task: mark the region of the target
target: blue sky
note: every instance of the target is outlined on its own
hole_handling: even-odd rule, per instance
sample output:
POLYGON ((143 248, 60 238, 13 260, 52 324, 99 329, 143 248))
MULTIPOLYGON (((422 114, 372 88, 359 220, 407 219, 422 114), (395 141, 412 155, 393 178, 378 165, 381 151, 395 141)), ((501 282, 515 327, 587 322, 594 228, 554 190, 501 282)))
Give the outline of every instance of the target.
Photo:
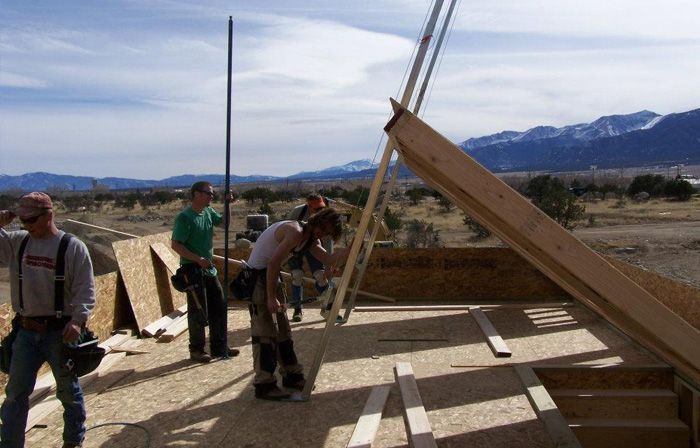
MULTIPOLYGON (((399 87, 431 2, 420 0, 277 0, 91 0, 0 0, 0 174, 16 175, 36 171, 99 177, 115 176, 155 180, 178 174, 225 173, 226 78, 228 15, 234 18, 232 145, 231 173, 285 175, 374 158, 383 127, 390 116, 389 96, 400 97, 399 87)), ((696 0, 589 0, 585 2, 565 0, 462 0, 422 118, 455 142, 508 129, 521 131, 536 125, 559 126, 595 120, 598 116, 650 110, 663 114, 700 108, 700 3, 696 0)))

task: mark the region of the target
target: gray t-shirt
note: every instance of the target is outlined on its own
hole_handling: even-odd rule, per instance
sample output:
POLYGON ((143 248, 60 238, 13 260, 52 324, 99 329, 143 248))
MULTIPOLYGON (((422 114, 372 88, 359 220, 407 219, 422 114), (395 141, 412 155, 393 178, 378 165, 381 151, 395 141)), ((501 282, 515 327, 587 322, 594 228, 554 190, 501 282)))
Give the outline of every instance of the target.
MULTIPOLYGON (((59 234, 47 239, 36 239, 30 237, 24 251, 22 263, 23 280, 22 284, 24 309, 21 313, 24 316, 55 316, 54 304, 55 300, 54 276, 58 247, 64 232, 59 230, 59 234)), ((77 238, 72 238, 67 248, 66 254, 63 315, 69 315, 77 322, 82 323, 86 322, 95 304, 95 290, 93 268, 87 248, 84 243, 77 238)), ((17 256, 21 242, 28 233, 24 230, 8 232, 0 228, 0 266, 9 267, 11 280, 11 301, 14 312, 20 312, 17 256)))

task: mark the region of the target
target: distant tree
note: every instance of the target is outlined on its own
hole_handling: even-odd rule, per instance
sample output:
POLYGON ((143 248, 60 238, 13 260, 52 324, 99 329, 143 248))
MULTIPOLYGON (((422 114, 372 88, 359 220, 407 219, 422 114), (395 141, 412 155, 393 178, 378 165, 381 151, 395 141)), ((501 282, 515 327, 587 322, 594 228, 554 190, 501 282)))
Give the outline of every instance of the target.
POLYGON ((679 178, 667 181, 664 188, 664 192, 667 197, 673 198, 680 201, 685 201, 689 200, 692 196, 694 192, 693 186, 688 182, 679 178))
POLYGON ((539 208, 545 213, 564 227, 568 229, 575 227, 575 221, 581 219, 585 212, 585 207, 581 205, 577 204, 575 196, 567 191, 562 181, 558 178, 547 175, 542 175, 533 178, 526 184, 524 194, 532 200, 533 204, 539 208))
POLYGON ((666 180, 663 175, 650 174, 635 176, 627 190, 627 195, 632 197, 641 192, 645 192, 654 198, 664 194, 666 180))
POLYGON ((271 202, 274 198, 274 193, 269 188, 255 187, 257 188, 250 189, 243 192, 241 196, 243 199, 250 203, 261 202, 271 202))

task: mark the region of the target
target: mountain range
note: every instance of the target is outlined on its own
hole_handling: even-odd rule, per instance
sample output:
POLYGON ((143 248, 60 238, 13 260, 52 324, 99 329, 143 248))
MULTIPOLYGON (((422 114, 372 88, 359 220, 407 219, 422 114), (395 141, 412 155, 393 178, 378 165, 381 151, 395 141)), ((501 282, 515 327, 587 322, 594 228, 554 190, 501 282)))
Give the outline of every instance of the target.
MULTIPOLYGON (((539 170, 562 171, 587 170, 592 164, 601 169, 655 165, 700 164, 700 108, 686 112, 669 114, 663 116, 647 110, 625 115, 604 116, 590 123, 581 123, 562 127, 538 126, 522 132, 504 131, 491 135, 468 139, 458 144, 465 152, 493 172, 539 170)), ((206 180, 216 185, 224 184, 224 174, 194 175, 190 174, 171 177, 160 180, 142 180, 112 177, 98 178, 35 172, 16 176, 0 175, 0 190, 44 191, 54 189, 85 191, 101 185, 113 190, 142 188, 185 187, 198 180, 206 180)), ((376 169, 371 160, 364 159, 316 171, 305 171, 286 177, 263 175, 231 176, 231 184, 291 180, 337 180, 372 177, 376 169)), ((400 176, 412 174, 402 166, 400 176)))

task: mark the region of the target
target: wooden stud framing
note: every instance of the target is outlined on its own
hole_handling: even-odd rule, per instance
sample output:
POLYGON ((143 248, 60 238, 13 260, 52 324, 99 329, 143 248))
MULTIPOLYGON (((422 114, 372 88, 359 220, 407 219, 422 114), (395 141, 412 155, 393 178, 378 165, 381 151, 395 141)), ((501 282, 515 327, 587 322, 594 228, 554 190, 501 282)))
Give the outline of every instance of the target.
POLYGON ((511 357, 512 353, 484 312, 478 307, 474 307, 469 310, 469 312, 480 327, 486 338, 489 346, 496 357, 511 357))
POLYGON ((675 367, 678 372, 694 384, 700 384, 700 332, 667 308, 646 291, 560 226, 526 199, 472 159, 452 143, 397 103, 393 102, 396 113, 384 129, 394 139, 409 168, 464 211, 478 220, 567 292, 675 367))
POLYGON ((407 305, 385 306, 360 306, 353 308, 357 312, 386 312, 409 311, 452 311, 469 310, 475 307, 486 308, 510 308, 553 309, 573 306, 572 302, 546 302, 542 303, 532 302, 512 302, 514 303, 492 304, 478 304, 442 305, 407 305))
POLYGON ((581 448, 581 445, 549 394, 539 380, 531 367, 520 365, 514 367, 526 390, 526 395, 538 417, 544 425, 556 448, 581 448))
POLYGON ((395 366, 395 372, 396 380, 399 385, 404 405, 404 409, 410 446, 417 448, 426 448, 437 447, 427 415, 424 408, 413 372, 411 364, 407 362, 397 362, 395 366))
POLYGON ((391 389, 390 385, 374 386, 369 397, 346 448, 371 448, 373 442, 377 432, 385 405, 391 389))

